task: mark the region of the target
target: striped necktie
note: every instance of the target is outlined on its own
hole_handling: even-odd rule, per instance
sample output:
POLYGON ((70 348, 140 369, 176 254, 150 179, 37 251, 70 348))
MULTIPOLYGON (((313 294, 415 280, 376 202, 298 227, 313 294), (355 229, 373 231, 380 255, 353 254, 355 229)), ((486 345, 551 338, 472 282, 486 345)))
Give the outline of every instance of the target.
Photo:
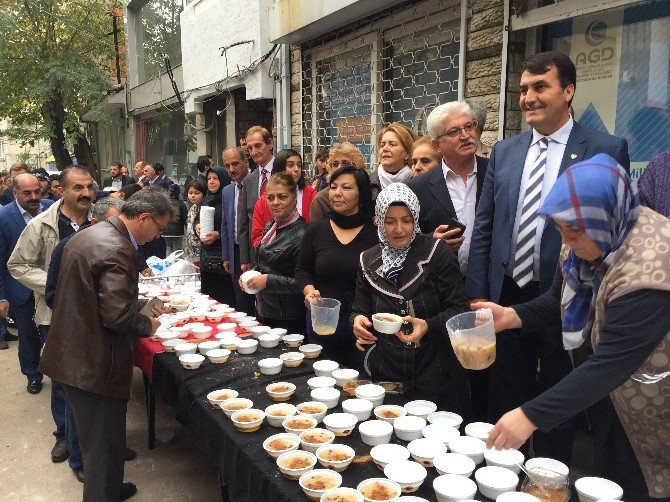
POLYGON ((263 168, 261 171, 261 181, 260 185, 259 196, 265 195, 264 194, 267 181, 267 171, 263 168))
POLYGON ((513 279, 521 289, 533 279, 533 260, 537 222, 537 211, 540 205, 543 185, 543 180, 546 166, 547 150, 549 138, 544 137, 539 140, 540 152, 532 166, 523 200, 521 216, 519 223, 514 261, 513 279))

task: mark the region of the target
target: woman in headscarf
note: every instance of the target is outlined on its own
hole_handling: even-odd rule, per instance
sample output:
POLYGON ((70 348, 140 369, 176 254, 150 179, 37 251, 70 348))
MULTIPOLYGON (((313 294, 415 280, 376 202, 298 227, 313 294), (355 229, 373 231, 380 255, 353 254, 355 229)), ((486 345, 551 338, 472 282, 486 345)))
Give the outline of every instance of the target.
POLYGON ((222 214, 222 198, 221 193, 228 178, 224 170, 220 168, 212 167, 207 174, 207 193, 200 207, 214 207, 213 226, 214 230, 204 235, 200 233, 200 213, 196 216, 195 225, 195 230, 202 243, 200 254, 201 290, 203 294, 207 294, 212 298, 222 303, 229 304, 234 304, 234 292, 231 281, 223 267, 220 233, 222 214))
MULTIPOLYGON (((267 224, 259 244, 255 249, 257 268, 261 275, 253 277, 247 281, 247 287, 256 291, 258 315, 263 324, 276 328, 285 328, 290 333, 305 334, 305 309, 302 296, 294 274, 301 243, 307 224, 297 211, 297 184, 288 172, 273 173, 268 181, 265 196, 273 218, 267 224)), ((239 286, 243 287, 241 277, 239 286)))
POLYGON ((564 349, 589 357, 559 383, 536 398, 504 415, 489 435, 488 445, 500 448, 517 448, 537 429, 548 431, 587 408, 594 433, 596 474, 614 481, 623 487, 625 501, 670 500, 670 377, 655 383, 642 383, 636 379, 643 373, 657 374, 667 370, 670 353, 670 220, 639 204, 637 189, 624 169, 609 155, 601 154, 570 167, 559 177, 538 212, 558 228, 564 244, 553 285, 547 293, 528 303, 505 308, 489 302, 474 304, 473 308, 492 308, 496 332, 507 329, 534 330, 551 322, 562 323, 564 349))
POLYGON ((328 194, 331 208, 327 217, 310 224, 302 241, 296 277, 304 295, 305 305, 310 309, 312 301, 318 302, 322 298, 332 298, 341 301, 340 315, 336 332, 331 335, 318 335, 313 331, 309 312, 307 316, 309 341, 323 346, 330 357, 344 366, 363 371, 363 355, 354 346, 354 338, 349 318, 354 296, 356 271, 360 254, 378 242, 376 227, 373 223, 373 209, 370 192, 369 177, 364 170, 349 164, 332 172, 328 194))
POLYGON ((356 285, 356 293, 351 315, 357 347, 363 351, 366 345, 372 345, 367 352, 365 366, 373 380, 398 382, 403 385, 405 395, 414 399, 425 399, 435 402, 439 408, 459 413, 467 419, 471 413, 466 373, 456 358, 448 338, 446 320, 469 309, 457 258, 445 242, 420 233, 419 224, 419 202, 412 190, 403 183, 392 183, 378 195, 376 203, 379 244, 361 254, 356 285), (406 324, 394 335, 376 333, 373 328, 372 316, 377 313, 388 313, 401 316, 406 324))
MULTIPOLYGON (((306 184, 302 167, 302 159, 300 155, 296 150, 290 149, 286 149, 277 153, 274 160, 272 173, 285 172, 291 175, 294 181, 297 185, 297 211, 304 220, 309 224, 309 213, 312 202, 317 193, 312 187, 306 184)), ((267 198, 262 197, 258 199, 253 212, 251 241, 254 247, 258 245, 267 224, 273 217, 268 204, 267 198)))

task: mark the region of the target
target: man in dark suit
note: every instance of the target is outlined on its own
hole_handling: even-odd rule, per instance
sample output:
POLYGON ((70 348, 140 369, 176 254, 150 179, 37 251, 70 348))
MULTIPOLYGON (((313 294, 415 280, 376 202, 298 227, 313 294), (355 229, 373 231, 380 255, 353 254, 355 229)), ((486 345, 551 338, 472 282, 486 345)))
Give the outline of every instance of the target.
MULTIPOLYGON (((567 56, 556 52, 535 54, 525 62, 520 80, 520 108, 532 130, 497 143, 493 148, 477 211, 470 252, 466 288, 467 294, 473 299, 486 299, 507 306, 531 300, 549 289, 555 273, 561 244, 560 236, 552 221, 536 217, 537 210, 559 175, 569 166, 600 153, 606 153, 614 157, 624 168, 629 169, 628 148, 625 140, 583 127, 573 121, 569 109, 575 91, 576 79, 575 66, 567 56)), ((568 354, 563 349, 558 325, 541 333, 521 337, 518 331, 505 332, 497 337, 497 360, 491 367, 491 380, 489 398, 489 421, 495 422, 505 413, 517 407, 557 382, 572 369, 568 354), (538 358, 540 363, 539 382, 537 376, 538 358)), ((534 448, 536 456, 547 456, 566 462, 570 462, 573 436, 570 424, 565 425, 549 434, 535 432, 534 448)))
POLYGON ((469 105, 463 101, 456 101, 437 106, 427 118, 427 126, 432 139, 432 147, 440 153, 442 160, 439 166, 411 180, 407 184, 418 197, 421 209, 419 221, 422 233, 444 240, 458 257, 462 272, 466 274, 468 253, 477 202, 485 176, 488 163, 488 159, 475 155, 479 139, 477 122, 469 105), (448 223, 452 220, 456 220, 465 225, 465 232, 448 223))
MULTIPOLYGON (((21 162, 16 163, 12 164, 9 170, 10 181, 20 174, 25 173, 30 173, 30 168, 27 163, 21 162)), ((13 187, 10 185, 4 190, 0 196, 0 205, 4 206, 10 204, 14 199, 13 191, 13 187)))
POLYGON ((249 173, 248 158, 242 148, 235 147, 223 150, 222 157, 224 166, 232 182, 222 190, 222 202, 223 206, 220 236, 222 249, 222 258, 225 271, 231 275, 232 283, 236 300, 236 310, 244 312, 254 312, 254 296, 248 294, 241 290, 238 281, 241 274, 239 244, 237 222, 239 205, 243 188, 243 181, 249 173))
POLYGON ((121 170, 122 166, 120 162, 114 162, 109 166, 110 177, 104 178, 103 183, 103 188, 110 187, 114 187, 119 189, 126 185, 134 183, 134 179, 122 174, 121 170))
POLYGON ((253 211, 259 196, 264 195, 267 181, 272 174, 274 159, 273 152, 274 144, 272 134, 262 126, 253 126, 247 131, 246 140, 252 159, 258 164, 259 168, 251 172, 244 181, 241 195, 242 199, 241 205, 244 210, 238 216, 238 235, 240 247, 241 271, 248 271, 254 262, 253 247, 250 240, 253 211))
MULTIPOLYGON (((50 206, 54 202, 47 200, 41 200, 41 189, 38 179, 32 174, 22 173, 13 179, 13 193, 14 201, 0 208, 0 316, 6 318, 11 304, 18 330, 19 342, 19 359, 21 370, 28 380, 28 393, 35 394, 41 392, 43 375, 38 370, 40 354, 43 343, 33 318, 35 303, 33 292, 12 277, 7 269, 7 263, 27 222, 50 206)), ((67 459, 56 455, 56 462, 67 459)))
POLYGON ((145 176, 149 183, 149 186, 157 186, 163 188, 167 190, 169 186, 167 182, 162 178, 158 174, 154 168, 151 164, 146 164, 143 169, 144 176, 145 176))

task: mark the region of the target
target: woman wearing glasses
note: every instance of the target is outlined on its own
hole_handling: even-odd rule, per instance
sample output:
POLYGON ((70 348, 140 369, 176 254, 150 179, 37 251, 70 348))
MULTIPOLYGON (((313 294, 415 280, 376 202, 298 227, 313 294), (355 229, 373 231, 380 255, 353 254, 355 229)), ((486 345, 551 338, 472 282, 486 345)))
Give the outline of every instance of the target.
POLYGON ((394 122, 382 129, 379 133, 377 139, 377 145, 380 164, 370 175, 374 200, 378 193, 392 183, 400 182, 405 184, 412 176, 412 171, 410 167, 412 146, 417 137, 414 132, 402 124, 394 122))

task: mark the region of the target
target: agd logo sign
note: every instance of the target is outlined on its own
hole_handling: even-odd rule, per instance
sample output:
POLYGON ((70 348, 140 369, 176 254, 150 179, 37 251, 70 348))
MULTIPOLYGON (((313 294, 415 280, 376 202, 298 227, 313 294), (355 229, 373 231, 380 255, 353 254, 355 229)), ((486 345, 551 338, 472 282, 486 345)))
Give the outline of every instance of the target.
POLYGON ((576 55, 575 62, 576 66, 587 64, 594 64, 608 62, 613 59, 615 51, 612 46, 598 47, 602 44, 607 41, 607 32, 608 26, 603 20, 595 20, 588 25, 584 35, 586 44, 594 49, 581 52, 576 55))

